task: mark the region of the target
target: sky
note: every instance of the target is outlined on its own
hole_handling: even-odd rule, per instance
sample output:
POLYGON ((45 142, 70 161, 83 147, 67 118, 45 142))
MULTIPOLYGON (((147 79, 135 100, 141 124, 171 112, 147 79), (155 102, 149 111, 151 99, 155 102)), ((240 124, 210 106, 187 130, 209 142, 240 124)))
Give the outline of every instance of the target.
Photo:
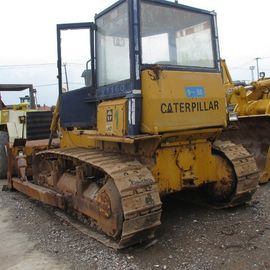
MULTIPOLYGON (((85 22, 94 21, 94 15, 115 2, 114 0, 101 0, 97 1, 85 0, 57 0, 53 1, 29 0, 0 0, 0 7, 1 12, 0 21, 0 83, 32 83, 38 92, 38 104, 54 105, 57 99, 56 38, 56 23, 85 22)), ((269 15, 270 0, 260 0, 254 1, 248 0, 242 1, 228 0, 224 1, 210 0, 178 0, 179 3, 208 10, 215 10, 217 14, 219 38, 221 57, 225 59, 234 80, 251 80, 250 66, 256 66, 255 58, 260 57, 259 64, 260 71, 265 71, 266 75, 270 77, 270 54, 269 15)), ((2 93, 3 100, 8 104, 20 101, 17 94, 2 93)), ((255 79, 258 74, 255 68, 255 79)))

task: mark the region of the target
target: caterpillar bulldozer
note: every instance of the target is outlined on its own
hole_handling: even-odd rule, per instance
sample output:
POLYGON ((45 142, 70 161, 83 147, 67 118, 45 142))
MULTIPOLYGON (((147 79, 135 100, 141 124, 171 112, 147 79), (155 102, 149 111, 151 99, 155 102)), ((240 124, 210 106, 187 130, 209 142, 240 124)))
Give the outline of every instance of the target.
POLYGON ((230 140, 235 143, 241 143, 248 151, 254 155, 260 174, 260 183, 267 183, 270 179, 270 149, 269 151, 270 142, 268 128, 270 124, 270 78, 266 78, 263 76, 258 80, 246 85, 235 85, 232 80, 227 66, 225 60, 222 60, 221 63, 223 71, 224 81, 224 86, 226 95, 227 103, 233 113, 237 113, 237 121, 233 122, 231 126, 221 135, 224 140, 230 140))
MULTIPOLYGON (((51 127, 53 133, 57 128, 60 138, 60 147, 51 149, 49 145, 47 150, 36 153, 33 159, 33 177, 25 177, 26 162, 23 151, 19 152, 17 158, 18 175, 9 178, 9 186, 47 204, 79 213, 89 218, 96 228, 115 241, 118 248, 123 248, 133 244, 151 239, 161 222, 161 196, 187 189, 200 188, 215 207, 223 208, 237 206, 250 200, 257 187, 258 181, 258 171, 254 158, 242 145, 217 140, 228 121, 219 56, 218 38, 215 13, 162 0, 121 0, 95 16, 95 22, 61 24, 57 25, 59 101, 55 110, 51 127), (86 68, 81 75, 85 80, 85 86, 65 92, 63 90, 62 54, 68 52, 63 48, 66 32, 86 31, 90 41, 89 52, 91 58, 85 58, 86 68)), ((75 54, 79 54, 82 50, 72 44, 75 54)), ((72 41, 82 45, 81 40, 77 35, 72 41)))

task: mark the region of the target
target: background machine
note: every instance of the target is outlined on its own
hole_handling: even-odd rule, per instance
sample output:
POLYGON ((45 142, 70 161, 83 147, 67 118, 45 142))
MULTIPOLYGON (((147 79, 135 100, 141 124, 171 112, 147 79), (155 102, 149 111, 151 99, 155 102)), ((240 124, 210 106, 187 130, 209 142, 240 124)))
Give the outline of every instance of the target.
MULTIPOLYGON (((50 125, 52 118, 52 112, 49 110, 40 110, 36 103, 36 91, 32 84, 0 84, 0 92, 10 92, 18 94, 25 90, 29 91, 28 95, 20 97, 20 103, 9 105, 5 104, 0 95, 0 179, 7 177, 7 167, 8 163, 7 158, 7 145, 14 149, 10 151, 15 151, 15 157, 17 153, 15 148, 22 147, 25 149, 26 141, 34 141, 35 147, 43 145, 43 150, 47 143, 41 142, 41 140, 50 138, 50 125)), ((33 142, 27 152, 29 157, 33 151, 33 142)))
POLYGON ((241 85, 236 85, 232 80, 228 69, 224 60, 221 62, 222 66, 224 78, 224 85, 227 102, 231 112, 237 114, 237 119, 221 136, 226 140, 230 140, 235 143, 241 143, 248 151, 254 155, 258 168, 260 171, 260 183, 267 183, 270 179, 270 142, 269 138, 270 116, 270 78, 266 78, 263 75, 259 80, 250 82, 249 84, 241 85))

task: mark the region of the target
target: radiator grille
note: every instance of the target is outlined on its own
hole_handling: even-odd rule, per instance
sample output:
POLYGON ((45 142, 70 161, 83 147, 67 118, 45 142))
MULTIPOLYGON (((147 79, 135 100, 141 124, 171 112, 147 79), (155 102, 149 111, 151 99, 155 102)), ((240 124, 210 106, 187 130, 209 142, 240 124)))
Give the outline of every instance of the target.
POLYGON ((49 138, 50 134, 50 126, 52 118, 52 112, 50 111, 34 111, 32 112, 27 112, 26 123, 27 131, 26 129, 27 135, 27 139, 30 140, 46 139, 49 138))

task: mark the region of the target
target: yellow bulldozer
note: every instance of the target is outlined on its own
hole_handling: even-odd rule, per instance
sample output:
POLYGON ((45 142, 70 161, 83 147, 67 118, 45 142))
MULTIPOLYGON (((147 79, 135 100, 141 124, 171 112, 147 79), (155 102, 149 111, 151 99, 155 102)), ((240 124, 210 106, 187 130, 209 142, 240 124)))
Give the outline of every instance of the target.
MULTIPOLYGON (((86 216, 93 222, 98 229, 115 241, 119 248, 150 239, 161 222, 161 196, 187 189, 200 188, 214 206, 222 208, 236 206, 250 200, 258 185, 258 171, 255 160, 242 145, 216 140, 227 125, 227 109, 223 88, 215 13, 162 0, 121 0, 95 16, 95 23, 57 24, 59 101, 54 114, 52 132, 57 126, 60 139, 60 147, 39 152, 33 158, 33 178, 25 177, 25 162, 23 150, 18 152, 17 163, 19 174, 9 178, 9 186, 45 203, 64 209, 68 209, 86 216), (85 81, 85 86, 64 93, 62 62, 62 53, 66 52, 62 47, 65 34, 76 30, 86 31, 90 45, 89 49, 90 59, 85 57, 86 69, 81 73, 85 81)), ((77 55, 81 52, 76 46, 77 55)))
POLYGON ((260 171, 260 183, 267 183, 270 179, 270 152, 269 150, 270 142, 267 130, 270 123, 270 78, 266 78, 263 76, 258 80, 246 85, 235 85, 232 79, 225 60, 222 60, 221 63, 223 71, 225 92, 228 105, 232 112, 237 114, 237 121, 232 123, 232 124, 221 136, 226 140, 230 140, 235 143, 242 143, 248 151, 254 155, 258 168, 260 171))

